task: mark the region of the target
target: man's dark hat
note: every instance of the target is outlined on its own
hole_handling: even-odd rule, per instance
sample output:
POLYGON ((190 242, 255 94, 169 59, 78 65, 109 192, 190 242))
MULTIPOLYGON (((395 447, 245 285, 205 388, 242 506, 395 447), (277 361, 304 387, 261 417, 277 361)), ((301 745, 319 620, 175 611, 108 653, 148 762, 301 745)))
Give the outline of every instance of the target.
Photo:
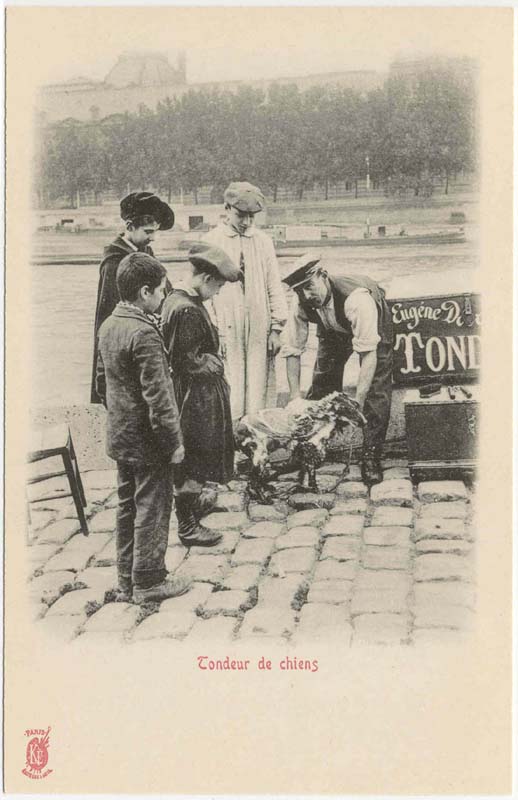
POLYGON ((131 220, 143 216, 152 216, 159 225, 160 230, 168 230, 172 228, 175 220, 175 216, 173 210, 155 194, 148 192, 133 192, 122 199, 120 203, 120 215, 123 220, 131 220))
POLYGON ((299 287, 310 280, 315 270, 314 269, 316 265, 320 262, 320 257, 317 255, 304 254, 296 260, 292 267, 292 271, 283 278, 283 282, 287 284, 290 288, 295 289, 299 287))
POLYGON ((238 281, 241 273, 234 263, 223 250, 216 246, 203 242, 198 242, 192 246, 189 252, 188 257, 191 263, 200 270, 207 270, 212 273, 217 273, 224 281, 234 282, 238 281))

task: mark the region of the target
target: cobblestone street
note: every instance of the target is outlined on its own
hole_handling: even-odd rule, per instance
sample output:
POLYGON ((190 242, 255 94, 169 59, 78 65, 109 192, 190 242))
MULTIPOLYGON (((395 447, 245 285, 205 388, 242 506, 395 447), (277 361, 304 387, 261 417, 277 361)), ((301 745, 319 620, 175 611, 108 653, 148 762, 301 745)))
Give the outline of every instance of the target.
POLYGON ((38 486, 39 495, 31 494, 31 530, 28 549, 29 591, 38 628, 64 640, 106 638, 126 644, 159 638, 211 642, 256 641, 259 636, 288 647, 327 640, 351 644, 414 645, 458 640, 472 629, 475 614, 474 535, 470 489, 461 481, 426 481, 413 486, 404 460, 385 461, 384 481, 369 492, 361 481, 356 464, 343 479, 343 464, 329 463, 317 470, 320 494, 292 493, 295 475, 281 476, 276 489, 287 498, 270 507, 247 501, 245 481, 233 481, 218 496, 218 511, 203 519, 203 524, 224 534, 217 547, 185 549, 178 541, 173 513, 166 561, 169 572, 190 577, 193 585, 186 595, 148 606, 110 601, 116 582, 114 529, 117 499, 115 470, 83 472, 90 536, 81 535, 71 498, 34 502, 34 498, 67 491, 64 482, 56 477, 38 486))

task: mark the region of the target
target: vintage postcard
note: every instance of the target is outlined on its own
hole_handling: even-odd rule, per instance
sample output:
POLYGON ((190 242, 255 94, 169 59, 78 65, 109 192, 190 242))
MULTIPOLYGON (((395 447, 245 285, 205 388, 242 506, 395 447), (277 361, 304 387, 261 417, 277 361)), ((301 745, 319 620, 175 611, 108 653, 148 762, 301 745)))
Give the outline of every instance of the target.
POLYGON ((506 794, 511 791, 512 427, 512 10, 503 8, 9 7, 6 12, 6 84, 7 115, 4 789, 12 794, 506 794))

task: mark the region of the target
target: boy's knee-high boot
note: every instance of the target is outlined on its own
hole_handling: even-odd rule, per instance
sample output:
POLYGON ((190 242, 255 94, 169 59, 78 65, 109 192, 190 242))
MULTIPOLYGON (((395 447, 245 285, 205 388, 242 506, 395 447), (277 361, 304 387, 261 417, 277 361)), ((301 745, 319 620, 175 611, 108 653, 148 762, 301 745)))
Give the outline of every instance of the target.
POLYGON ((196 499, 196 495, 184 493, 175 496, 175 509, 178 522, 178 535, 181 543, 188 547, 193 546, 213 546, 221 541, 222 535, 199 526, 194 510, 196 499))

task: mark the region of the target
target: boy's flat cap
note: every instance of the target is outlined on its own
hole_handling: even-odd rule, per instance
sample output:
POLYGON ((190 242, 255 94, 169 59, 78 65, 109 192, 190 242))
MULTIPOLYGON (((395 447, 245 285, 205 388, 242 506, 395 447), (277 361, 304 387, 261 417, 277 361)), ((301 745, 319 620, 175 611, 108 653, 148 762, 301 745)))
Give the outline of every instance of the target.
POLYGON ((224 203, 229 205, 241 211, 253 214, 257 213, 263 210, 265 206, 265 199, 260 189, 247 182, 233 182, 226 189, 224 195, 224 203))
POLYGON ((121 200, 120 205, 120 215, 123 220, 131 220, 143 216, 152 216, 159 225, 160 230, 168 230, 172 228, 175 220, 175 216, 173 211, 168 204, 163 201, 156 195, 150 192, 132 192, 121 200))
POLYGON ((315 270, 316 265, 320 262, 320 256, 307 253, 305 253, 296 260, 292 266, 291 272, 283 278, 283 282, 293 289, 297 288, 310 280, 315 270))
POLYGON ((204 270, 208 269, 209 272, 216 273, 223 279, 230 282, 235 282, 239 280, 241 273, 234 263, 223 250, 216 246, 203 242, 198 242, 191 247, 188 256, 191 263, 198 268, 204 270))

